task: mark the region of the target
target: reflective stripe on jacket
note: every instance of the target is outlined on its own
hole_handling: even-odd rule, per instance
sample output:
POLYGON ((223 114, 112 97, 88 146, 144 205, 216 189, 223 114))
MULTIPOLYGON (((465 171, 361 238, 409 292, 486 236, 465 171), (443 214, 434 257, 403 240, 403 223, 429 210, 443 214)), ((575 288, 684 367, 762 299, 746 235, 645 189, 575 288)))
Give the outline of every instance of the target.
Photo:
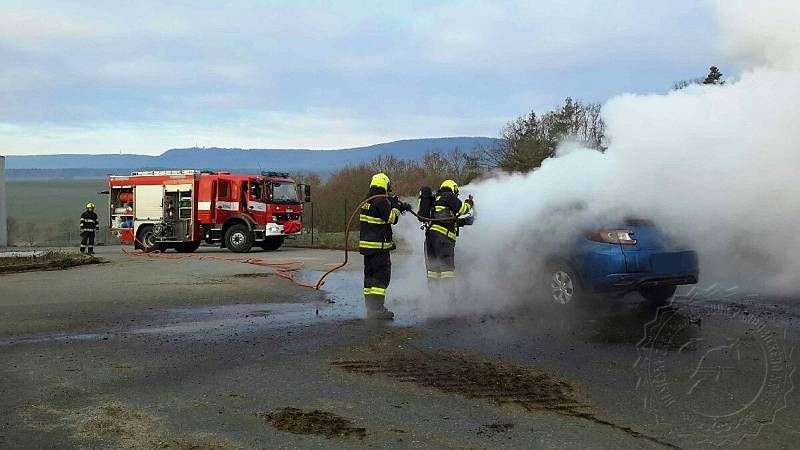
MULTIPOLYGON (((378 198, 362 203, 359 217, 360 223, 360 232, 359 249, 361 254, 371 254, 382 251, 394 250, 396 247, 393 241, 391 225, 396 224, 400 215, 400 211, 396 208, 392 208, 389 199, 385 198, 378 198)), ((385 194, 385 190, 376 187, 372 187, 366 197, 382 194, 385 194)))
POLYGON ((99 223, 98 218, 96 213, 92 211, 87 210, 82 213, 80 220, 80 232, 93 232, 99 229, 99 223))
POLYGON ((457 218, 470 212, 472 205, 469 200, 463 202, 452 192, 448 190, 439 190, 435 196, 434 205, 434 218, 441 219, 452 218, 452 221, 443 221, 431 222, 430 230, 437 231, 452 240, 456 240, 457 234, 457 218))

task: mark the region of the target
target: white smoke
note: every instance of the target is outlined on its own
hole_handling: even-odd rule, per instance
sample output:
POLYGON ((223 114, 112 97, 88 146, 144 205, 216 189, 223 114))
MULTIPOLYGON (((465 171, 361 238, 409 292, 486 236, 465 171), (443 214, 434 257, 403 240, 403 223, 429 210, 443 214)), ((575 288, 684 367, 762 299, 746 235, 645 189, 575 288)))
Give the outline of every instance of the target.
MULTIPOLYGON (((746 2, 720 1, 713 4, 720 31, 720 47, 744 69, 737 80, 731 79, 723 86, 693 86, 665 94, 621 95, 610 100, 602 108, 611 144, 605 154, 564 145, 556 158, 544 161, 540 169, 528 174, 500 175, 462 188, 462 195, 474 193, 479 216, 474 226, 464 229, 457 245, 459 275, 472 294, 460 303, 460 312, 478 312, 498 309, 526 301, 525 291, 533 286, 538 257, 546 252, 548 243, 559 244, 589 223, 626 214, 649 218, 669 234, 699 252, 702 284, 723 282, 770 294, 800 294, 800 93, 800 2, 746 2), (562 213, 579 204, 586 206, 576 214, 562 213)), ((421 233, 408 221, 399 231, 421 257, 421 233)), ((448 304, 427 305, 430 313, 447 310, 448 304)), ((411 284, 424 286, 423 280, 411 284)))

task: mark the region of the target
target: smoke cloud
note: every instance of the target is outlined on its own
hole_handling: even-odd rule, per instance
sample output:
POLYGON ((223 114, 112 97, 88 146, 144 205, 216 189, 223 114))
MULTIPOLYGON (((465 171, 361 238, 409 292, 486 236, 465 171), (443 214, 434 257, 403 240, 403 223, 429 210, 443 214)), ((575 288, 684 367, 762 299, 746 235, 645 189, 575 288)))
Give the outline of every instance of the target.
MULTIPOLYGON (((792 2, 717 2, 711 4, 718 22, 720 48, 743 68, 739 79, 729 79, 724 86, 693 86, 665 94, 621 95, 606 102, 602 113, 608 127, 609 147, 605 154, 565 142, 556 157, 545 161, 539 169, 527 174, 499 175, 461 188, 462 194, 474 193, 479 216, 474 226, 464 229, 457 245, 458 272, 464 291, 458 302, 460 312, 487 312, 528 302, 541 256, 587 227, 627 215, 648 218, 673 238, 699 252, 702 284, 725 283, 765 294, 800 294, 800 121, 800 27, 795 19, 800 15, 800 4, 792 2)), ((422 234, 412 220, 406 219, 398 231, 415 253, 412 260, 422 262, 422 234)), ((421 286, 420 290, 402 297, 425 297, 424 267, 418 266, 409 270, 409 286, 421 286)), ((426 301, 419 303, 431 315, 452 311, 452 304, 426 301)))

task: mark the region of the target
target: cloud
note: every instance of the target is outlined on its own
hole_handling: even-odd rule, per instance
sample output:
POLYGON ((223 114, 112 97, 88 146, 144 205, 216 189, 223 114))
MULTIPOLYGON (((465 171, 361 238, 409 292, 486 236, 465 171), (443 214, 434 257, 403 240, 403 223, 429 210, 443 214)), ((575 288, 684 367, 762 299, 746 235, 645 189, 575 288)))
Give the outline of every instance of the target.
MULTIPOLYGON (((181 129, 231 126, 212 145, 227 146, 239 141, 239 123, 253 123, 258 117, 279 114, 304 124, 309 111, 347 110, 341 118, 357 121, 349 127, 361 137, 336 138, 338 131, 313 128, 318 137, 308 138, 312 130, 274 137, 275 142, 306 142, 325 147, 380 137, 440 136, 454 132, 496 135, 502 122, 531 109, 548 109, 566 95, 599 102, 620 91, 666 90, 675 79, 700 75, 711 62, 714 46, 701 38, 711 25, 709 14, 689 1, 642 5, 637 2, 571 2, 566 5, 527 1, 486 2, 460 1, 436 2, 275 2, 233 1, 223 6, 212 2, 170 3, 145 1, 129 3, 37 1, 0 3, 0 122, 22 126, 31 132, 39 127, 63 127, 59 133, 77 132, 72 151, 89 151, 100 145, 86 144, 80 130, 96 134, 97 127, 110 129, 119 124, 180 124, 181 129), (322 137, 334 139, 327 146, 322 137)), ((15 152, 51 151, 64 145, 45 148, 29 146, 29 139, 14 141, 15 152)), ((102 146, 128 146, 132 141, 110 132, 97 137, 121 140, 102 142, 102 146)), ((168 140, 143 128, 143 136, 154 136, 144 148, 182 139, 178 134, 168 140)), ((318 119, 313 123, 341 127, 338 123, 318 119)), ((0 135, 2 143, 11 143, 9 136, 0 135)))
POLYGON ((582 1, 560 2, 541 2, 523 1, 489 2, 466 0, 453 2, 432 8, 415 25, 415 40, 430 61, 477 69, 495 70, 499 67, 522 71, 532 69, 562 68, 574 65, 601 61, 613 55, 639 55, 642 51, 658 52, 659 57, 674 61, 681 55, 685 58, 690 42, 696 45, 704 30, 702 26, 695 27, 685 26, 702 24, 704 16, 701 9, 686 2, 650 3, 645 7, 639 2, 632 0, 613 2, 582 1))
POLYGON ((77 17, 57 13, 48 8, 12 7, 0 7, 0 42, 4 46, 27 51, 40 51, 49 47, 54 43, 63 43, 67 41, 83 41, 96 38, 106 34, 111 30, 102 23, 90 21, 77 17))

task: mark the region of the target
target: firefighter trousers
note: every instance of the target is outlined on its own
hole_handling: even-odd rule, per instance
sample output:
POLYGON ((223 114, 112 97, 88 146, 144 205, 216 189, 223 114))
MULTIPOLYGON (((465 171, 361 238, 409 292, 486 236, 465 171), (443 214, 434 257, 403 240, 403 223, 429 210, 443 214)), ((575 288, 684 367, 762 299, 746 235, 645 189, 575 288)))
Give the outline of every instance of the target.
POLYGON ((81 234, 81 239, 80 252, 82 253, 85 251, 90 254, 94 254, 95 232, 91 231, 83 231, 81 234))
POLYGON ((384 250, 368 255, 364 255, 364 292, 365 298, 378 301, 382 304, 385 298, 386 290, 389 286, 391 275, 391 260, 389 250, 384 250))
POLYGON ((427 275, 429 282, 446 282, 454 280, 455 276, 455 241, 433 230, 426 231, 425 248, 427 275))

